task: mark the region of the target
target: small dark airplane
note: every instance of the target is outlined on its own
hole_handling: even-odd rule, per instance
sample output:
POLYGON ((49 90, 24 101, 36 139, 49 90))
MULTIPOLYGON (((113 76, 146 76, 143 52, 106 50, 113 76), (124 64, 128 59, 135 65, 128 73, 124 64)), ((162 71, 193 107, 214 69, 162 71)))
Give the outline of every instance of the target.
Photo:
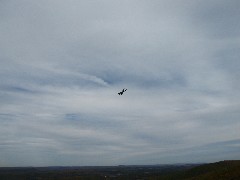
POLYGON ((124 92, 128 89, 123 89, 122 91, 117 94, 122 95, 123 95, 123 91, 124 92))

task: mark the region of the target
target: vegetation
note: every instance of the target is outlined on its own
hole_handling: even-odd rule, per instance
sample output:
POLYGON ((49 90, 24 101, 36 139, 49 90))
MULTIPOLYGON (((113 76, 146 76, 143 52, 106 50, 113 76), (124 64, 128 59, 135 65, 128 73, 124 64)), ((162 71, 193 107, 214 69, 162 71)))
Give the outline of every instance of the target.
POLYGON ((136 179, 161 180, 175 180, 173 179, 181 180, 185 179, 190 180, 198 180, 202 179, 209 180, 213 179, 226 180, 236 180, 240 179, 240 161, 235 161, 223 161, 215 163, 198 165, 196 164, 169 165, 142 166, 122 166, 80 167, 41 167, 35 168, 31 167, 27 168, 0 168, 0 179, 3 180, 83 180, 90 180, 113 179, 118 179, 131 180, 136 179))

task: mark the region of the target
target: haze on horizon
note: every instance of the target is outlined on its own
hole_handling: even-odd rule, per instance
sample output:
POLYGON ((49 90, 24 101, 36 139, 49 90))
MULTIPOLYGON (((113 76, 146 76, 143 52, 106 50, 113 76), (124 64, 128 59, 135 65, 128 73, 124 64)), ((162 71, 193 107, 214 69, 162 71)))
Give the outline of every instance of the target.
POLYGON ((123 0, 119 1, 107 0, 67 0, 43 0, 39 1, 23 0, 19 1, 9 0, 1 0, 0 6, 0 166, 62 166, 140 164, 187 163, 208 162, 240 158, 240 48, 240 0, 185 0, 179 1, 157 0, 123 0), (128 89, 121 97, 117 93, 124 88, 128 89))

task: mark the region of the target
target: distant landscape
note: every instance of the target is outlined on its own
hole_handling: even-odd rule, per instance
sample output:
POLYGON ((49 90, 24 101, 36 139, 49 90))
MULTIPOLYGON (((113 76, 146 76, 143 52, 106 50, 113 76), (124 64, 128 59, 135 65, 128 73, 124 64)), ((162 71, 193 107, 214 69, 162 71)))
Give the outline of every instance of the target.
POLYGON ((3 180, 70 180, 85 179, 89 180, 102 179, 130 179, 128 180, 137 179, 141 180, 146 179, 162 179, 166 180, 175 179, 222 179, 236 180, 240 179, 240 160, 231 160, 227 161, 222 161, 214 163, 202 164, 182 164, 160 165, 130 165, 108 166, 73 166, 65 167, 61 166, 47 167, 0 167, 0 179, 3 180))

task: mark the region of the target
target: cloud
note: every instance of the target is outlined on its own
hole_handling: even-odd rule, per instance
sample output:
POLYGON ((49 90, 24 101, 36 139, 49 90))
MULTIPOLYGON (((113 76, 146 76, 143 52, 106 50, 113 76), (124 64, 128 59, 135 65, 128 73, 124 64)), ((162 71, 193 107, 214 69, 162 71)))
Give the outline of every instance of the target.
POLYGON ((239 42, 237 1, 184 1, 171 3, 167 1, 123 1, 119 2, 107 1, 48 1, 34 2, 27 0, 21 2, 1 1, 0 32, 0 148, 1 159, 0 166, 92 165, 146 164, 185 162, 213 161, 222 160, 221 153, 234 150, 234 155, 227 153, 226 159, 239 158, 235 145, 230 147, 227 145, 213 151, 215 145, 239 139, 239 87, 239 42), (123 88, 129 89, 122 97, 117 94, 123 88))
POLYGON ((240 23, 236 20, 240 17, 240 13, 238 12, 238 8, 240 5, 239 1, 235 0, 234 0, 230 3, 226 3, 226 1, 225 0, 221 0, 219 1, 211 1, 210 3, 206 3, 206 1, 199 1, 194 8, 193 14, 192 14, 195 20, 197 19, 199 21, 195 21, 195 25, 201 28, 208 37, 213 38, 223 39, 234 38, 239 37, 239 33, 238 29, 240 28, 240 23))

